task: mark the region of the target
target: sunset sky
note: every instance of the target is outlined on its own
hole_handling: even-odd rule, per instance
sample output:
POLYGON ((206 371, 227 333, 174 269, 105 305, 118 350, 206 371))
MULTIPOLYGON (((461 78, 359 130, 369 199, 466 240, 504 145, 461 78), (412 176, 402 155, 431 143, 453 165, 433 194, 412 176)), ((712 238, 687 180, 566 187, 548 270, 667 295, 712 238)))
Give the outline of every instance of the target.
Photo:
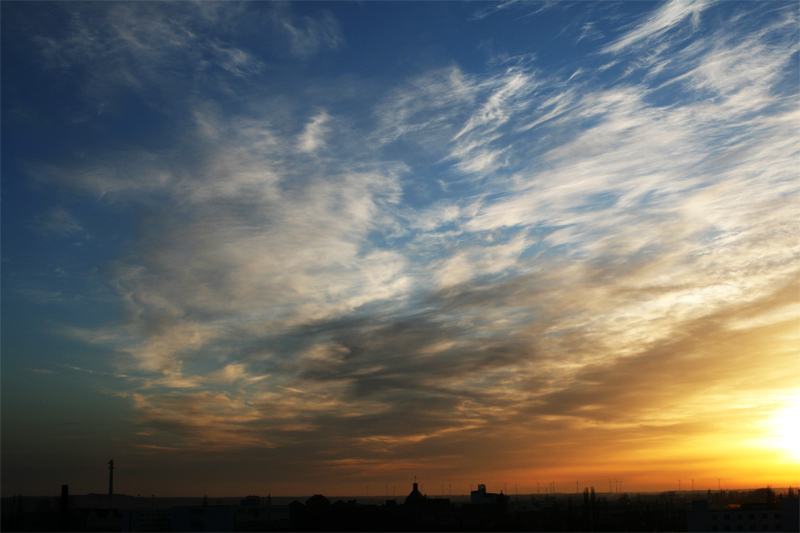
POLYGON ((625 492, 687 489, 798 486, 800 479, 800 7, 797 1, 511 2, 174 2, 2 2, 2 494, 58 494, 63 483, 75 494, 107 491, 108 459, 115 459, 115 492, 158 496, 325 495, 407 494, 416 475, 428 494, 468 492, 470 484, 531 493, 551 482, 566 492, 619 479, 625 492))

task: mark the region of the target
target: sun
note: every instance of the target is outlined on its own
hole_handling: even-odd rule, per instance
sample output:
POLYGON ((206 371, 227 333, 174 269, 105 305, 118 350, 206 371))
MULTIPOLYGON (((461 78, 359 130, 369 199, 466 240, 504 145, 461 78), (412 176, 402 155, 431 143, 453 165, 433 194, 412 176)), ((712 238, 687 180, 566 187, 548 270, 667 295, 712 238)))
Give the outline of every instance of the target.
POLYGON ((767 424, 770 435, 769 439, 775 447, 785 451, 794 460, 800 462, 800 401, 796 400, 793 403, 780 409, 770 417, 767 424))

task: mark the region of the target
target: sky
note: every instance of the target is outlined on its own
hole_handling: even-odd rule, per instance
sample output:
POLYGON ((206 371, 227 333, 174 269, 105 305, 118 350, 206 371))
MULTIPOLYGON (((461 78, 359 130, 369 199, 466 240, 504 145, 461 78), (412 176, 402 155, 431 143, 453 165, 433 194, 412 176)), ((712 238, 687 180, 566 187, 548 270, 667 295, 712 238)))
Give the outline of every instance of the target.
POLYGON ((796 1, 512 2, 2 2, 2 494, 58 494, 63 483, 75 494, 107 491, 108 459, 115 459, 115 493, 166 496, 407 494, 416 475, 425 494, 463 494, 481 482, 491 491, 536 492, 538 484, 566 492, 620 480, 625 492, 719 488, 800 485, 800 195, 800 6, 796 1))

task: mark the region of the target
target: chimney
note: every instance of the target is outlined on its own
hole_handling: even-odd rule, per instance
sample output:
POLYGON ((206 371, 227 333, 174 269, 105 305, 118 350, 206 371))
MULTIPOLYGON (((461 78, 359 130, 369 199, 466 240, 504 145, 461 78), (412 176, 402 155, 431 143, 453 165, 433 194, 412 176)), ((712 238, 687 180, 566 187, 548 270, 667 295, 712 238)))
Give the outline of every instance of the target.
POLYGON ((63 532, 69 530, 69 502, 68 485, 62 485, 61 493, 60 506, 60 524, 59 530, 63 532))

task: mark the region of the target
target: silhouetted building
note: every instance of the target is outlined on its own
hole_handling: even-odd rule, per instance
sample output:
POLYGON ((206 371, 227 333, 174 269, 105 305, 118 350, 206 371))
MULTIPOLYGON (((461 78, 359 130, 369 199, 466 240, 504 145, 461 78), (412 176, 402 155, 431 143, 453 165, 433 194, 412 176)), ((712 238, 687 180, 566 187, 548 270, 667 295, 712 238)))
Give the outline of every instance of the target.
POLYGON ((307 511, 313 514, 318 514, 326 512, 330 509, 331 503, 329 499, 320 494, 314 495, 306 501, 305 506, 307 511))
POLYGON ((471 496, 470 503, 473 505, 496 505, 498 502, 503 503, 508 498, 501 492, 500 494, 494 493, 487 493, 486 490, 485 484, 479 484, 477 491, 471 491, 471 496))
POLYGON ((778 501, 773 503, 746 503, 710 506, 707 500, 692 502, 692 508, 687 514, 687 532, 741 531, 770 531, 797 532, 800 528, 800 509, 797 498, 782 498, 778 501))
POLYGON ((221 505, 219 506, 172 506, 171 517, 172 532, 189 532, 210 531, 227 532, 234 531, 234 506, 221 505))
MULTIPOLYGON (((252 503, 256 501, 260 502, 260 496, 248 497, 242 500, 243 505, 222 505, 176 506, 172 508, 171 517, 171 530, 177 532, 190 532, 209 531, 224 532, 237 531, 270 531, 287 530, 291 529, 290 516, 290 505, 264 506, 252 503)), ((299 502, 291 502, 300 506, 305 507, 299 502)))
POLYGON ((470 503, 462 505, 462 516, 469 521, 476 524, 482 529, 493 529, 500 528, 507 522, 508 498, 502 492, 498 494, 486 492, 485 484, 479 484, 477 490, 470 493, 470 503))
POLYGON ((419 491, 417 482, 414 482, 412 491, 408 495, 405 500, 405 505, 410 506, 416 506, 423 505, 427 498, 419 491))
POLYGON ((122 531, 122 516, 119 510, 111 509, 91 509, 87 515, 86 526, 86 531, 109 532, 122 531))
POLYGON ((149 509, 145 510, 140 510, 122 511, 122 532, 163 532, 172 530, 172 511, 168 509, 149 509))
POLYGON ((305 505, 297 500, 293 500, 288 506, 291 520, 295 522, 301 518, 305 513, 305 505))
POLYGON ((441 498, 429 498, 419 491, 418 483, 414 482, 412 490, 405 499, 402 510, 388 503, 382 509, 383 516, 397 516, 406 521, 404 525, 411 529, 438 530, 446 524, 450 527, 454 527, 457 522, 455 518, 455 511, 449 499, 441 498))
POLYGON ((261 497, 256 495, 250 495, 239 501, 241 506, 257 506, 261 505, 261 497))

